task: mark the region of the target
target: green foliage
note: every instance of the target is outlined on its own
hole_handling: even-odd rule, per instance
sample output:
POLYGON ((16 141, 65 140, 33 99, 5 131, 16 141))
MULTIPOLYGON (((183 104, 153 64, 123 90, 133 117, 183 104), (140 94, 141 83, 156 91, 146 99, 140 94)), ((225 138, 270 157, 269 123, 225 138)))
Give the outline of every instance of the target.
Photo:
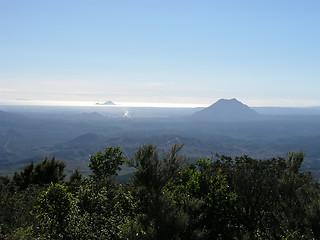
POLYGON ((66 182, 66 186, 68 186, 69 191, 73 193, 75 193, 80 186, 81 186, 83 179, 83 177, 79 169, 76 169, 76 170, 72 172, 69 178, 69 181, 66 182))
POLYGON ((155 146, 151 145, 147 145, 145 146, 139 147, 135 155, 135 161, 133 166, 137 169, 133 177, 133 183, 137 186, 143 187, 151 191, 156 190, 154 191, 159 191, 163 184, 161 177, 162 177, 159 173, 161 169, 161 163, 155 146))
POLYGON ((98 179, 110 178, 116 176, 117 176, 117 172, 121 169, 120 167, 124 162, 124 156, 122 150, 118 147, 108 147, 110 148, 106 148, 104 153, 100 151, 98 152, 96 156, 94 155, 90 155, 90 161, 89 166, 93 173, 93 176, 98 179))
POLYGON ((259 160, 253 159, 247 156, 236 157, 233 162, 223 156, 218 156, 216 163, 226 170, 227 179, 232 189, 237 195, 237 201, 233 204, 234 210, 234 223, 238 238, 245 236, 250 239, 265 238, 270 239, 276 239, 284 235, 284 232, 297 233, 298 235, 311 237, 310 226, 306 227, 306 206, 310 204, 310 193, 311 177, 310 173, 301 173, 299 170, 303 161, 303 153, 299 152, 297 153, 290 153, 287 158, 276 158, 269 160, 259 160))
POLYGON ((151 145, 145 145, 138 148, 135 154, 135 159, 130 161, 131 166, 135 167, 136 171, 132 179, 132 183, 138 188, 142 188, 150 194, 154 194, 158 195, 169 180, 173 179, 178 176, 179 171, 181 170, 182 166, 185 161, 184 158, 178 155, 179 152, 184 145, 173 145, 170 152, 163 154, 163 159, 159 159, 159 154, 155 146, 151 145))
POLYGON ((23 171, 19 172, 15 172, 13 178, 13 182, 22 189, 26 189, 29 185, 34 184, 44 185, 52 182, 55 183, 63 183, 65 175, 64 173, 65 163, 55 160, 54 156, 50 161, 46 158, 41 162, 35 165, 33 162, 25 166, 23 171))
POLYGON ((33 224, 37 225, 37 219, 32 215, 30 213, 35 205, 37 200, 37 196, 41 193, 43 189, 37 186, 30 186, 24 190, 20 190, 15 186, 11 184, 1 185, 0 186, 0 240, 2 235, 12 236, 17 230, 21 231, 25 228, 33 224))
POLYGON ((79 188, 74 201, 76 210, 69 221, 68 235, 72 236, 71 239, 119 239, 122 233, 121 228, 124 228, 126 223, 130 220, 133 210, 135 207, 135 203, 129 189, 120 185, 113 184, 106 186, 97 185, 94 179, 90 178, 84 180, 83 183, 79 188))
MULTIPOLYGON (((286 167, 283 173, 279 179, 278 189, 280 198, 278 211, 282 213, 279 218, 281 225, 286 231, 300 235, 306 237, 306 239, 311 237, 313 231, 311 231, 310 226, 308 226, 306 222, 309 217, 308 214, 308 206, 310 207, 314 202, 314 197, 318 198, 313 194, 314 190, 311 181, 312 181, 312 177, 311 173, 303 173, 299 172, 302 162, 303 162, 304 154, 300 152, 296 153, 290 153, 285 161, 286 167)), ((312 206, 316 208, 316 205, 312 206)))
POLYGON ((0 176, 0 185, 8 185, 11 181, 9 176, 0 176))
POLYGON ((267 238, 275 234, 277 218, 274 214, 279 202, 279 194, 278 181, 282 174, 282 159, 269 161, 270 160, 257 160, 246 156, 236 157, 234 162, 231 166, 231 171, 228 176, 228 179, 233 189, 238 195, 238 199, 234 205, 235 221, 238 230, 237 235, 240 236, 249 234, 250 238, 266 237, 267 238))
POLYGON ((33 227, 32 225, 24 228, 18 228, 15 232, 14 234, 11 234, 7 236, 7 239, 10 240, 33 240, 34 238, 34 234, 33 227))
POLYGON ((308 194, 310 197, 310 202, 306 207, 306 211, 307 221, 307 225, 310 226, 311 230, 312 231, 315 238, 316 239, 320 239, 320 195, 319 188, 318 184, 316 184, 310 187, 309 190, 308 194))
POLYGON ((161 160, 155 146, 151 145, 145 145, 138 148, 135 154, 135 158, 131 161, 131 165, 135 167, 136 171, 132 179, 132 187, 134 196, 138 204, 137 211, 138 225, 142 229, 139 233, 144 232, 147 239, 174 239, 179 231, 184 228, 182 218, 182 212, 178 209, 177 209, 172 201, 166 194, 164 188, 168 181, 172 180, 177 177, 184 161, 178 154, 182 147, 183 146, 174 145, 169 153, 164 153, 161 160))
POLYGON ((59 236, 63 236, 66 228, 68 224, 68 217, 72 211, 73 198, 72 194, 67 191, 67 188, 59 184, 54 184, 52 182, 47 191, 44 192, 38 199, 37 204, 35 207, 35 212, 36 216, 39 220, 40 226, 40 233, 51 238, 62 238, 59 236))
POLYGON ((12 181, 9 177, 0 177, 0 239, 147 239, 292 239, 320 239, 320 189, 319 184, 312 182, 312 174, 300 171, 304 156, 301 152, 291 153, 285 158, 276 158, 269 160, 259 160, 244 156, 232 158, 221 154, 211 159, 200 159, 194 163, 186 164, 185 157, 178 155, 183 145, 174 145, 170 151, 159 154, 155 146, 145 145, 138 148, 133 159, 127 162, 135 168, 132 179, 124 185, 113 181, 125 159, 126 159, 119 147, 106 148, 104 153, 100 151, 95 156, 91 155, 89 164, 93 174, 89 177, 83 177, 79 170, 74 171, 67 182, 63 182, 64 174, 64 163, 46 159, 42 163, 26 165, 23 171, 15 174, 12 181))
POLYGON ((214 165, 211 161, 204 159, 199 159, 195 164, 191 164, 181 171, 179 179, 174 182, 169 182, 167 188, 175 202, 176 206, 177 207, 183 210, 185 215, 188 216, 187 226, 184 232, 180 233, 183 239, 228 239, 230 236, 230 226, 232 218, 230 211, 232 204, 236 199, 236 194, 230 191, 225 175, 223 175, 221 169, 214 169, 214 165))

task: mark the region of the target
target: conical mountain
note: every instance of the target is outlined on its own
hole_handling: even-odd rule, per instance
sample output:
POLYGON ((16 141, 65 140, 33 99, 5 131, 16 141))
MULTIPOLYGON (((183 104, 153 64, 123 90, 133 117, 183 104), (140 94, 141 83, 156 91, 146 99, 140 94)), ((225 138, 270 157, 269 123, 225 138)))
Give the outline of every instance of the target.
POLYGON ((253 120, 258 118, 258 113, 246 105, 234 98, 235 99, 221 99, 216 102, 210 106, 206 108, 194 113, 194 117, 205 121, 211 120, 220 121, 236 121, 249 120, 253 120))

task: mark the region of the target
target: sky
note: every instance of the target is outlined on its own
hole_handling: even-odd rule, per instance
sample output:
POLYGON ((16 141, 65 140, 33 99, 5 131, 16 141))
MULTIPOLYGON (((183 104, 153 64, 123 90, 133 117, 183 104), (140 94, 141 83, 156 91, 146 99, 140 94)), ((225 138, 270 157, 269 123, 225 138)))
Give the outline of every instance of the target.
POLYGON ((104 102, 105 101, 154 104, 158 103, 200 106, 209 105, 221 98, 236 98, 250 106, 320 106, 320 0, 192 0, 14 0, 0 0, 0 104, 17 102, 36 101, 104 102))

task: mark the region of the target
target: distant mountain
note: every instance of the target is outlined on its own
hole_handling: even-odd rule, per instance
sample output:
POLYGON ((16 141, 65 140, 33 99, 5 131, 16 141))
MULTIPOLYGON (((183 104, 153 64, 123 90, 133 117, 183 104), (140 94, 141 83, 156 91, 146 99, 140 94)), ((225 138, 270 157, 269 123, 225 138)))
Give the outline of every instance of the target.
POLYGON ((92 112, 88 113, 89 112, 85 112, 79 115, 79 117, 80 120, 85 120, 92 121, 105 120, 105 117, 100 114, 96 112, 92 112))
POLYGON ((210 106, 197 112, 196 111, 193 115, 193 119, 194 118, 198 120, 211 121, 234 121, 253 120, 258 118, 259 114, 255 111, 246 105, 234 98, 235 99, 221 99, 216 102, 210 106))
POLYGON ((117 105, 113 102, 111 101, 107 101, 103 103, 96 103, 96 105, 111 105, 109 106, 113 105, 117 105))

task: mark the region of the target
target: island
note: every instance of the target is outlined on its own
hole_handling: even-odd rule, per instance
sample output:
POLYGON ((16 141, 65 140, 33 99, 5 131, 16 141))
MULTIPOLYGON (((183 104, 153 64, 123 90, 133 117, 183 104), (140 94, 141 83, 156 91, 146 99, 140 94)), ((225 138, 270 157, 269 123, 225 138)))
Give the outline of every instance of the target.
POLYGON ((111 101, 107 101, 103 103, 98 103, 97 101, 96 105, 108 105, 110 106, 117 105, 113 102, 111 101))

